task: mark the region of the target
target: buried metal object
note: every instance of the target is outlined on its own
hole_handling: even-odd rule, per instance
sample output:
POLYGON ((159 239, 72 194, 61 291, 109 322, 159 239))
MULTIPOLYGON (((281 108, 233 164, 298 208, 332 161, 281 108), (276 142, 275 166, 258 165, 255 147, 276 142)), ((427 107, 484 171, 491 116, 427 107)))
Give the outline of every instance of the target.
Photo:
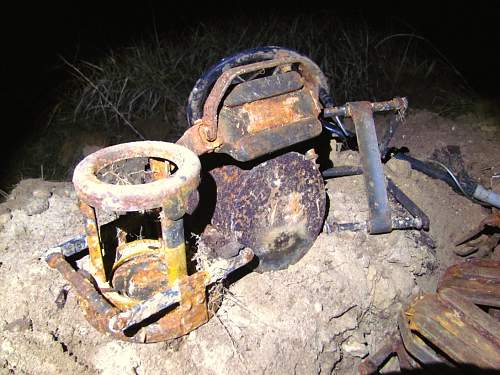
POLYGON ((408 104, 404 97, 378 103, 356 102, 334 108, 325 76, 315 63, 294 51, 276 47, 265 47, 242 52, 222 60, 199 79, 190 95, 187 108, 189 128, 175 144, 160 142, 135 142, 108 147, 88 156, 76 167, 73 181, 86 222, 86 235, 49 250, 45 260, 68 280, 78 295, 87 318, 94 327, 119 339, 137 342, 153 342, 166 340, 186 334, 206 322, 209 315, 205 287, 250 262, 257 255, 256 271, 283 269, 298 261, 311 247, 322 228, 326 211, 326 195, 323 177, 316 162, 316 151, 302 144, 322 133, 324 117, 335 118, 344 132, 339 116, 351 116, 356 126, 370 210, 370 221, 362 224, 371 234, 386 233, 394 229, 427 227, 428 221, 404 194, 393 187, 389 188, 401 203, 405 201, 412 218, 391 218, 388 204, 386 183, 381 164, 381 154, 375 132, 373 112, 390 110, 404 113, 408 104), (184 214, 197 215, 196 207, 205 200, 198 193, 201 165, 198 156, 209 153, 229 155, 233 160, 207 171, 215 184, 212 212, 201 239, 217 256, 201 271, 189 275, 184 240, 184 214), (103 226, 98 223, 96 210, 124 213, 143 212, 155 218, 158 228, 156 237, 135 239, 116 221, 107 224, 116 229, 115 244, 104 246, 103 226), (139 185, 115 185, 102 182, 96 176, 101 169, 130 158, 148 158, 153 181, 139 185), (67 258, 81 253, 88 247, 90 257, 90 274, 73 269, 67 258), (300 143, 302 147, 290 148, 300 143))
MULTIPOLYGON (((209 171, 217 186, 217 200, 211 223, 225 238, 234 240, 253 249, 259 260, 256 270, 260 272, 276 269, 282 269, 298 261, 312 245, 322 229, 326 200, 323 181, 314 157, 293 152, 289 152, 262 163, 250 170, 244 170, 234 166, 225 166, 209 171)), ((213 243, 210 233, 204 233, 202 237, 209 245, 213 243)))
MULTIPOLYGON (((387 233, 394 229, 428 228, 428 220, 424 217, 392 218, 388 203, 386 181, 383 172, 372 112, 394 111, 403 116, 408 104, 406 98, 397 98, 383 102, 354 102, 334 108, 325 76, 314 62, 294 51, 270 46, 241 52, 222 60, 207 71, 197 82, 189 98, 187 111, 190 127, 177 142, 199 155, 210 153, 224 153, 235 159, 231 164, 210 171, 216 186, 217 196, 210 230, 218 231, 217 238, 235 239, 255 250, 259 260, 257 271, 283 269, 300 259, 311 246, 319 233, 325 217, 326 199, 323 180, 315 161, 315 150, 309 150, 309 156, 291 152, 275 156, 278 151, 314 138, 322 132, 324 119, 342 116, 352 117, 356 126, 370 210, 370 220, 360 225, 372 234, 387 233)), ((214 242, 205 236, 209 245, 214 242)))
POLYGON ((76 291, 87 320, 98 330, 119 339, 136 342, 158 342, 182 336, 208 321, 206 286, 225 277, 231 272, 251 261, 254 252, 244 247, 234 258, 214 260, 217 266, 189 275, 187 267, 183 219, 191 195, 195 193, 200 180, 200 162, 196 155, 182 146, 161 142, 144 141, 122 144, 106 148, 88 156, 76 167, 73 180, 80 203, 80 209, 85 219, 86 239, 90 258, 89 273, 82 270, 75 271, 66 257, 77 254, 84 248, 80 241, 72 241, 49 250, 46 255, 46 260, 50 267, 58 269, 76 291), (159 221, 160 227, 155 238, 128 241, 128 233, 121 227, 116 228, 116 246, 105 247, 96 213, 96 209, 111 212, 127 213, 150 210, 159 221), (97 174, 101 169, 119 161, 139 157, 150 158, 154 177, 153 182, 137 185, 115 185, 106 183, 98 179, 97 174), (170 174, 171 164, 176 166, 175 172, 170 174))
POLYGON ((480 223, 477 227, 463 235, 455 244, 456 248, 453 250, 457 255, 464 256, 470 255, 479 249, 478 253, 481 255, 486 255, 492 251, 496 246, 499 241, 500 243, 500 233, 498 233, 500 228, 500 210, 489 215, 484 219, 480 223), (496 230, 496 232, 490 233, 490 236, 485 238, 478 238, 478 241, 471 241, 479 236, 488 229, 491 230, 496 230), (459 247, 458 246, 465 244, 465 246, 459 247))

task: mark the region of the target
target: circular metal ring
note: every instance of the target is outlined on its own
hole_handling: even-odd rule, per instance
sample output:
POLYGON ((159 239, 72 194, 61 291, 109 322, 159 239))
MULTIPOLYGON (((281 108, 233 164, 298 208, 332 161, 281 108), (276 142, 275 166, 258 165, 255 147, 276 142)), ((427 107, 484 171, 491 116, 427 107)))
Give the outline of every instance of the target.
POLYGON ((171 143, 155 141, 141 141, 120 144, 101 149, 83 159, 74 170, 73 182, 78 197, 90 206, 108 211, 138 211, 162 207, 169 198, 179 197, 185 201, 198 186, 200 181, 201 164, 198 157, 190 150, 182 146, 171 143), (96 175, 102 168, 119 161, 139 157, 144 157, 165 159, 173 163, 178 167, 175 173, 165 178, 149 183, 137 185, 117 185, 109 184, 99 180, 96 175))

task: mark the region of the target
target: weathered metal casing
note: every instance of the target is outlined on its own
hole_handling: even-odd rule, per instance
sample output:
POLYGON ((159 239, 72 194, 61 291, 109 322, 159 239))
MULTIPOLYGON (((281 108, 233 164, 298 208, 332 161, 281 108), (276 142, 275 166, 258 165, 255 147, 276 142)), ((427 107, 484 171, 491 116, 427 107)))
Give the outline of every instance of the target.
POLYGON ((464 262, 449 267, 440 281, 437 293, 418 295, 410 303, 405 311, 401 311, 398 317, 399 334, 395 334, 376 352, 364 360, 359 366, 359 373, 365 375, 376 374, 392 355, 397 354, 401 371, 419 369, 418 373, 497 373, 500 368, 500 324, 497 313, 500 306, 500 262, 492 260, 470 259, 464 262))
POLYGON ((218 127, 218 137, 223 140, 222 145, 215 151, 231 155, 235 159, 241 161, 248 161, 263 155, 312 138, 320 134, 322 129, 318 116, 321 110, 318 101, 317 87, 295 71, 289 71, 241 83, 235 87, 225 99, 219 114, 218 127))

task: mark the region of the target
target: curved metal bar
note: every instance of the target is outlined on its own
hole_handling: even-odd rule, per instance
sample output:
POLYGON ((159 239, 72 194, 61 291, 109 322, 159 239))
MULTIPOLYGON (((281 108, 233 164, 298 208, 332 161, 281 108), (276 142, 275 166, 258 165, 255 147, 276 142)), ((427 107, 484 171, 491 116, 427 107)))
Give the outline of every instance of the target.
POLYGON ((245 50, 224 58, 208 69, 197 81, 189 96, 186 113, 189 126, 191 126, 203 117, 203 107, 209 90, 222 73, 227 70, 239 66, 274 59, 285 54, 291 57, 300 57, 303 61, 311 66, 319 80, 320 91, 319 93, 320 99, 325 107, 329 107, 333 106, 333 100, 331 99, 330 92, 327 80, 319 67, 309 58, 293 50, 276 46, 264 46, 245 50))
POLYGON ((201 164, 197 156, 190 150, 177 144, 153 141, 140 141, 115 145, 100 150, 88 156, 77 165, 73 177, 73 182, 77 194, 80 199, 93 207, 102 209, 106 211, 136 211, 160 207, 165 205, 166 200, 171 200, 182 194, 181 200, 187 200, 190 193, 196 189, 200 181, 201 164), (136 157, 154 157, 168 160, 177 165, 178 169, 172 176, 146 184, 136 185, 114 185, 105 183, 97 178, 96 173, 101 169, 115 162, 136 157))

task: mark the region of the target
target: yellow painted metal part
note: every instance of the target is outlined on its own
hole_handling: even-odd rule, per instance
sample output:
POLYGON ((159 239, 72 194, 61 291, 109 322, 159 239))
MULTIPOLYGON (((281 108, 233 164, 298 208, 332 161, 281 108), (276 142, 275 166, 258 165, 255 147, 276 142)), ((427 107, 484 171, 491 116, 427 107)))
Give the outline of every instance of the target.
POLYGON ((169 285, 172 286, 182 277, 187 275, 186 247, 184 241, 176 247, 170 248, 163 246, 162 251, 164 252, 168 269, 168 277, 169 285))
POLYGON ((85 227, 91 264, 91 268, 90 272, 94 277, 100 287, 108 285, 105 273, 102 249, 99 236, 96 213, 94 208, 81 201, 79 206, 81 211, 85 217, 85 227))
POLYGON ((136 256, 141 255, 154 254, 158 254, 162 246, 160 240, 146 239, 142 239, 131 242, 125 243, 117 248, 117 252, 121 253, 123 255, 118 259, 117 259, 112 268, 114 272, 120 265, 121 265, 130 259, 136 256))

